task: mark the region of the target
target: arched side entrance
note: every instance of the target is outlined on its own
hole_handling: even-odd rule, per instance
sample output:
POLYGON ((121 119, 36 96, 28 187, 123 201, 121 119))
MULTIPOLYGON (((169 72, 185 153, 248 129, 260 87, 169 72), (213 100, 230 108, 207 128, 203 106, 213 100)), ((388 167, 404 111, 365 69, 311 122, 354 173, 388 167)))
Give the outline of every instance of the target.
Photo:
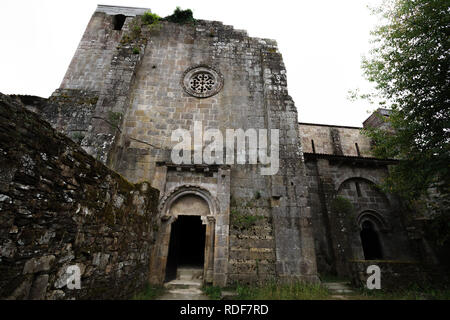
POLYGON ((150 282, 160 284, 175 278, 177 274, 177 269, 181 267, 202 267, 203 281, 208 283, 213 282, 214 262, 215 232, 216 222, 215 215, 217 211, 217 206, 214 199, 208 191, 200 188, 196 188, 182 187, 172 192, 161 200, 160 211, 161 225, 154 251, 151 265, 150 276, 150 282))
POLYGON ((348 235, 351 254, 348 259, 359 259, 372 260, 385 259, 390 256, 390 247, 392 243, 386 236, 389 229, 385 217, 390 215, 392 210, 389 200, 385 194, 372 182, 373 178, 369 179, 361 177, 350 177, 341 182, 337 191, 337 195, 350 201, 352 205, 354 213, 349 216, 351 225, 348 227, 352 230, 348 235))
POLYGON ((382 236, 380 231, 386 229, 385 223, 379 214, 375 212, 367 211, 359 215, 357 222, 359 226, 360 232, 360 239, 365 261, 366 260, 380 260, 384 258, 383 245, 381 237, 382 236))
POLYGON ((364 254, 365 260, 379 260, 383 258, 381 245, 378 234, 372 222, 368 220, 363 222, 362 227, 360 234, 361 241, 364 254))

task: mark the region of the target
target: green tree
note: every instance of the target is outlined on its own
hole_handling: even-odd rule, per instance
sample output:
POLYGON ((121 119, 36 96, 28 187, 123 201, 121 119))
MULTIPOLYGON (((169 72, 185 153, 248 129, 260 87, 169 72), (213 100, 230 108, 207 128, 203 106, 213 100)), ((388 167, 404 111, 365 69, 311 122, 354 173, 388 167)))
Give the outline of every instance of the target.
POLYGON ((383 22, 372 32, 373 48, 368 56, 363 59, 362 68, 367 79, 375 84, 377 98, 392 109, 390 117, 385 119, 392 130, 372 128, 366 129, 365 133, 374 140, 374 155, 378 157, 400 159, 400 163, 392 168, 384 186, 387 191, 397 193, 412 204, 429 195, 430 189, 439 196, 439 201, 433 204, 432 210, 440 216, 435 221, 443 221, 444 229, 443 236, 448 239, 450 190, 450 108, 449 99, 450 95, 449 82, 450 0, 392 0, 386 1, 374 12, 380 15, 383 22))
POLYGON ((449 187, 450 165, 450 153, 449 54, 450 32, 450 0, 392 0, 385 1, 377 11, 385 22, 372 32, 374 47, 369 56, 363 59, 362 67, 368 80, 375 83, 378 97, 392 108, 391 116, 386 119, 393 130, 369 129, 365 131, 375 142, 374 153, 377 157, 403 159, 392 171, 388 184, 392 190, 409 199, 417 198, 431 187, 438 187, 441 192, 449 187))

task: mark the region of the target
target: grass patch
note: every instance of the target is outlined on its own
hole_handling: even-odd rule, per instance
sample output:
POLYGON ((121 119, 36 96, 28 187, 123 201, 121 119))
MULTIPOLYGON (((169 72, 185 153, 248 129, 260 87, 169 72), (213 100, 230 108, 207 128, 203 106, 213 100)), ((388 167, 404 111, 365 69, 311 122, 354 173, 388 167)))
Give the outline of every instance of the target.
POLYGON ((202 289, 205 294, 212 300, 220 300, 222 295, 222 289, 218 286, 204 286, 202 289))
MULTIPOLYGON (((234 300, 336 300, 419 300, 450 300, 450 292, 449 288, 422 288, 418 286, 414 286, 404 289, 398 289, 390 291, 384 290, 371 290, 364 288, 352 288, 353 293, 335 294, 321 284, 313 284, 300 282, 289 284, 280 284, 274 281, 267 284, 255 285, 238 285, 227 288, 221 288, 217 286, 206 286, 202 288, 205 294, 212 300, 220 300, 222 297, 222 290, 227 291, 235 291, 238 295, 228 298, 234 300)), ((321 279, 332 282, 342 282, 346 280, 335 276, 327 276, 321 279)))
POLYGON ((355 294, 349 296, 350 299, 361 300, 367 299, 368 300, 450 300, 450 290, 447 288, 427 288, 423 289, 418 287, 413 286, 409 288, 389 291, 381 290, 370 290, 365 288, 355 289, 355 294))
POLYGON ((234 299, 241 300, 322 300, 330 298, 330 293, 327 288, 319 284, 315 284, 300 282, 289 284, 281 284, 274 282, 257 286, 245 286, 237 285, 236 289, 237 295, 234 299))
POLYGON ((320 274, 319 277, 322 282, 341 282, 350 283, 350 279, 336 275, 330 274, 320 274))
POLYGON ((166 292, 166 289, 162 286, 155 286, 147 285, 143 292, 136 294, 133 298, 133 300, 154 300, 162 295, 166 292))

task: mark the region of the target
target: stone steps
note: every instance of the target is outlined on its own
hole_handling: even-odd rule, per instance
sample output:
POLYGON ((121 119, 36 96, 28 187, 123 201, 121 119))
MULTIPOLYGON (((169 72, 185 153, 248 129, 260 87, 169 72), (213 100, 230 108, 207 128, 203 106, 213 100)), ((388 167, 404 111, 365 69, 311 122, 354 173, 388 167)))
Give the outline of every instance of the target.
POLYGON ((164 285, 168 290, 159 300, 207 300, 208 298, 201 289, 202 284, 202 280, 187 280, 178 279, 165 283, 164 285))
POLYGON ((185 280, 202 279, 203 277, 203 268, 197 268, 183 267, 177 269, 177 274, 176 279, 185 280))
POLYGON ((329 289, 332 293, 341 294, 347 294, 355 292, 350 288, 350 287, 347 282, 323 282, 323 285, 329 289))
POLYGON ((231 300, 235 298, 238 294, 237 292, 233 291, 222 291, 221 294, 221 300, 231 300))
POLYGON ((168 289, 176 289, 195 288, 201 288, 202 284, 201 280, 191 280, 177 279, 166 283, 163 285, 168 289))
POLYGON ((163 296, 158 299, 162 300, 207 300, 208 298, 201 289, 203 283, 202 279, 203 277, 203 268, 187 267, 180 267, 177 271, 177 275, 176 279, 168 282, 164 284, 165 288, 168 290, 163 296))

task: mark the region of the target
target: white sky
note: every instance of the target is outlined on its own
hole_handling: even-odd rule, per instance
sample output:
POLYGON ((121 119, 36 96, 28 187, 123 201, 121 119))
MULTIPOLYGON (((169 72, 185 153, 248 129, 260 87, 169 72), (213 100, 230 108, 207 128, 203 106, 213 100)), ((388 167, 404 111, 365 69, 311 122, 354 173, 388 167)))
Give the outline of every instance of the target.
POLYGON ((26 94, 48 97, 60 84, 90 18, 98 4, 144 7, 161 16, 166 16, 172 13, 176 6, 193 9, 195 18, 221 21, 238 29, 247 30, 249 36, 276 39, 287 69, 288 89, 295 102, 299 115, 299 121, 352 126, 360 126, 374 108, 364 102, 352 102, 347 99, 348 90, 370 88, 369 83, 363 78, 361 68, 361 57, 370 50, 369 33, 376 25, 376 17, 371 16, 367 5, 376 5, 381 0, 279 0, 275 1, 231 0, 218 1, 208 0, 166 0, 162 1, 140 0, 0 0, 0 7, 0 92, 7 94, 26 94))

